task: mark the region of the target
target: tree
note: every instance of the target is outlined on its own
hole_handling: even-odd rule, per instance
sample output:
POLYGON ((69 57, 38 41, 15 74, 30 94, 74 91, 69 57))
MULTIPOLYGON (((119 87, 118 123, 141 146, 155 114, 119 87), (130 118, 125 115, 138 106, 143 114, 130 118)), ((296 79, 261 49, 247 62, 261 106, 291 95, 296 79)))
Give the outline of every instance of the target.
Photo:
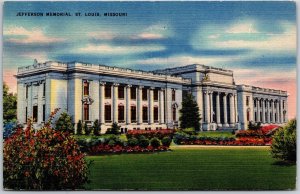
POLYGON ((14 120, 18 119, 17 118, 17 96, 15 94, 11 93, 9 93, 9 88, 6 83, 3 83, 3 116, 4 122, 14 120))
POLYGON ((296 160, 296 119, 291 119, 283 128, 279 128, 275 133, 273 137, 271 148, 271 153, 274 158, 276 158, 280 159, 284 161, 295 162, 296 160))
POLYGON ((180 126, 182 129, 189 128, 193 127, 196 131, 200 130, 200 123, 199 123, 201 119, 200 117, 199 110, 197 103, 191 93, 188 93, 184 98, 182 102, 182 109, 180 109, 180 119, 179 117, 180 122, 180 126))
POLYGON ((117 135, 120 134, 120 126, 118 126, 118 125, 115 121, 112 125, 112 128, 107 130, 106 133, 107 134, 113 134, 117 135))
POLYGON ((99 121, 100 120, 96 119, 93 124, 93 131, 94 135, 98 136, 99 135, 101 130, 99 121))
POLYGON ((57 120, 55 124, 55 129, 60 131, 65 132, 74 133, 74 125, 73 125, 71 116, 68 113, 64 112, 63 112, 57 120))
POLYGON ((77 124, 77 133, 75 134, 81 135, 82 133, 82 129, 83 125, 82 127, 82 122, 80 119, 77 124))

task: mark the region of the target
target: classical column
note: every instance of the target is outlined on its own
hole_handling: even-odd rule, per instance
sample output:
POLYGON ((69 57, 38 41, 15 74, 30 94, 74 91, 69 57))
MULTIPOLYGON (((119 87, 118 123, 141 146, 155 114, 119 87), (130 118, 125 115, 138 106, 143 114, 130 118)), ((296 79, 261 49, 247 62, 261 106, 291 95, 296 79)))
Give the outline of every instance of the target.
POLYGON ((266 100, 267 108, 267 115, 266 122, 269 123, 270 123, 270 103, 268 99, 266 100))
POLYGON ((141 124, 143 123, 142 114, 142 92, 143 86, 139 86, 138 88, 137 103, 137 124, 141 124))
POLYGON ((272 114, 272 123, 275 123, 275 115, 274 102, 275 104, 274 100, 272 100, 272 104, 271 108, 272 114))
POLYGON ((119 84, 118 83, 114 83, 113 86, 113 122, 118 122, 118 88, 119 84))
POLYGON ((208 91, 204 91, 204 96, 205 106, 205 110, 204 108, 205 112, 205 123, 209 123, 210 118, 209 109, 209 104, 210 106, 209 100, 208 91))
POLYGON ((230 125, 233 126, 234 124, 234 119, 235 121, 234 116, 235 118, 234 112, 235 108, 234 110, 234 101, 233 94, 231 93, 229 94, 230 108, 230 125))
POLYGON ((223 99, 223 103, 224 117, 224 122, 223 126, 228 127, 227 111, 227 93, 224 93, 223 99))
POLYGON ((220 96, 219 92, 216 92, 216 121, 218 126, 222 125, 221 124, 220 117, 220 96))
POLYGON ((276 123, 280 123, 280 115, 279 112, 280 114, 279 109, 279 100, 277 100, 276 106, 277 118, 276 123))
POLYGON ((283 101, 284 100, 280 99, 280 123, 284 123, 283 114, 283 101))
POLYGON ((262 99, 262 123, 266 123, 265 120, 265 101, 266 100, 262 99))
POLYGON ((238 121, 238 114, 237 101, 237 94, 234 94, 235 110, 235 123, 239 122, 238 121))
POLYGON ((260 111, 261 110, 260 106, 261 102, 260 104, 261 100, 261 99, 258 100, 257 113, 257 121, 260 122, 261 122, 260 111))
POLYGON ((131 85, 127 85, 126 88, 126 108, 125 106, 126 112, 126 124, 130 124, 131 122, 131 108, 130 104, 131 96, 130 97, 131 91, 131 85))
POLYGON ((149 119, 149 124, 153 124, 154 122, 154 113, 153 115, 154 111, 154 103, 153 99, 154 101, 153 97, 154 87, 150 87, 149 90, 149 99, 148 97, 149 108, 148 113, 149 111, 149 116, 148 121, 149 119))
POLYGON ((209 92, 209 96, 210 106, 210 123, 214 122, 213 121, 213 92, 209 92))
POLYGON ((103 124, 105 123, 105 108, 104 104, 105 92, 105 86, 106 82, 100 82, 100 103, 99 101, 100 107, 100 123, 103 124))
POLYGON ((160 110, 159 119, 159 123, 161 124, 165 123, 164 114, 164 90, 162 87, 160 91, 159 89, 159 95, 160 93, 159 98, 159 112, 160 110))

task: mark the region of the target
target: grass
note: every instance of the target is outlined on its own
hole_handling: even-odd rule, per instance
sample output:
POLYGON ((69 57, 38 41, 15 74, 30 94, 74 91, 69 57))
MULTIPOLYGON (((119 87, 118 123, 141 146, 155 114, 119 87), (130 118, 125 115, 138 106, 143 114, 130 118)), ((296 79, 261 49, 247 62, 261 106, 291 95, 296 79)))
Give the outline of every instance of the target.
MULTIPOLYGON (((73 135, 73 137, 77 140, 81 140, 92 139, 105 138, 109 138, 109 137, 114 135, 109 134, 102 134, 98 136, 91 134, 89 135, 73 135)), ((125 134, 122 134, 117 136, 122 140, 127 141, 127 138, 125 134)))
POLYGON ((270 157, 268 147, 219 147, 183 148, 179 146, 171 148, 174 151, 149 154, 127 154, 99 156, 89 156, 85 159, 94 161, 91 167, 91 171, 90 178, 92 182, 86 185, 86 189, 92 189, 133 190, 278 190, 295 189, 296 169, 296 165, 275 165, 276 160, 270 157))
POLYGON ((197 136, 204 137, 229 137, 227 138, 233 137, 234 139, 235 135, 230 132, 226 132, 222 131, 223 132, 217 131, 201 131, 203 132, 199 132, 198 131, 197 136))

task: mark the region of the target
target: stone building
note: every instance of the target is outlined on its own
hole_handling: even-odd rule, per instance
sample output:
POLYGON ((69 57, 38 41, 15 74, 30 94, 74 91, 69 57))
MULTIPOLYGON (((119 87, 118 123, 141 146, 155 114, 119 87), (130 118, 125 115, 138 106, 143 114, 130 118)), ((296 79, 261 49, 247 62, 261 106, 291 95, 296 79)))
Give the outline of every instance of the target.
POLYGON ((252 86, 234 84, 233 71, 196 64, 148 72, 95 64, 75 62, 66 63, 51 61, 43 63, 35 62, 33 65, 19 68, 16 76, 18 83, 17 91, 18 97, 18 103, 17 116, 19 121, 25 123, 28 117, 32 117, 36 125, 42 124, 56 107, 70 114, 75 124, 80 120, 90 124, 97 119, 101 122, 101 132, 105 132, 115 121, 120 125, 122 131, 143 129, 150 130, 168 128, 175 128, 179 126, 179 112, 184 95, 191 91, 198 104, 201 117, 201 130, 240 129, 247 129, 249 121, 260 122, 264 124, 271 123, 281 124, 287 122, 287 92, 278 90, 260 88, 252 86))

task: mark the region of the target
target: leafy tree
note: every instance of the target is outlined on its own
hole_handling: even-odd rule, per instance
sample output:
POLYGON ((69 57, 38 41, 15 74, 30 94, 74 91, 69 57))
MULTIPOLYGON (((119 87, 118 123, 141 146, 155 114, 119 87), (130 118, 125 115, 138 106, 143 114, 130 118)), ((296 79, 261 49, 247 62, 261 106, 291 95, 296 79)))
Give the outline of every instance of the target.
POLYGON ((117 135, 120 134, 120 126, 118 126, 118 125, 115 121, 112 125, 112 128, 107 130, 106 133, 107 134, 113 134, 117 135))
POLYGON ((261 122, 256 123, 252 122, 249 122, 248 129, 251 130, 257 130, 261 128, 261 122))
POLYGON ((291 119, 283 128, 279 128, 275 133, 273 137, 271 148, 271 153, 274 158, 276 158, 280 159, 284 161, 288 161, 295 162, 296 160, 296 119, 291 119))
POLYGON ((182 102, 182 109, 180 109, 180 119, 179 117, 180 122, 180 126, 182 129, 189 128, 193 128, 197 131, 201 130, 200 129, 200 123, 199 123, 201 119, 200 117, 199 110, 197 103, 191 93, 188 93, 184 98, 182 102))
POLYGON ((78 135, 82 134, 82 122, 80 119, 77 124, 77 133, 78 135))
POLYGON ((101 130, 99 121, 97 120, 99 119, 96 119, 93 124, 93 129, 94 135, 98 136, 99 135, 101 130))
POLYGON ((3 83, 3 116, 4 122, 14 120, 18 119, 17 118, 17 98, 16 94, 10 93, 9 92, 9 88, 6 83, 3 83))
POLYGON ((71 116, 68 113, 64 112, 63 112, 57 120, 55 124, 55 129, 60 131, 65 132, 74 133, 74 125, 73 125, 71 116))
POLYGON ((84 130, 86 135, 89 135, 91 131, 92 130, 88 127, 87 122, 84 122, 84 130))

